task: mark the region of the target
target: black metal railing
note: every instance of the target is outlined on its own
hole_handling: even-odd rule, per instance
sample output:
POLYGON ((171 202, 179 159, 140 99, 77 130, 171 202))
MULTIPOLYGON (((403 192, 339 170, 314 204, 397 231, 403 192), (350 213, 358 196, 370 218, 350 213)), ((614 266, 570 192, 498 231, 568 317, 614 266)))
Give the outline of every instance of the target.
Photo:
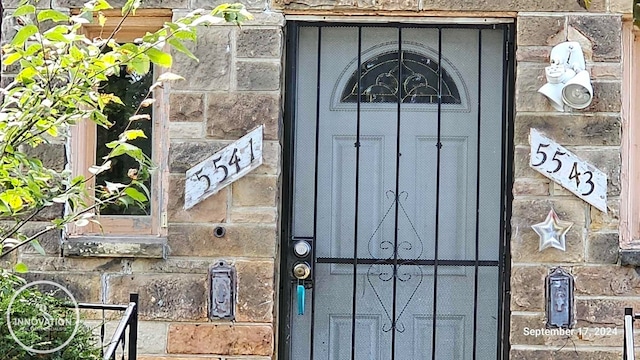
POLYGON ((130 294, 130 300, 128 304, 124 305, 81 303, 77 304, 80 309, 103 310, 103 319, 100 330, 101 342, 104 346, 102 348, 102 360, 116 360, 118 347, 120 346, 122 350, 121 355, 121 360, 135 360, 137 356, 138 309, 139 299, 138 294, 130 294), (115 331, 108 342, 104 342, 106 322, 104 318, 104 311, 123 311, 124 313, 118 324, 115 331))
POLYGON ((635 360, 634 332, 634 320, 640 319, 640 314, 634 314, 632 308, 625 308, 624 325, 624 343, 623 360, 635 360))

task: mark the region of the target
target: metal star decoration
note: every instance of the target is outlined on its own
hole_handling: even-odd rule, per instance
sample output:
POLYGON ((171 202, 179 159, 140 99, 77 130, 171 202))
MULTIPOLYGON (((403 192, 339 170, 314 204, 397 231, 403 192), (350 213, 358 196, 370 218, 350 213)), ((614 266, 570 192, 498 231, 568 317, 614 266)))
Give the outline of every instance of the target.
POLYGON ((552 247, 566 252, 566 234, 572 226, 573 222, 561 221, 553 209, 551 209, 544 222, 536 224, 531 226, 534 231, 540 236, 539 251, 542 251, 547 248, 552 247))

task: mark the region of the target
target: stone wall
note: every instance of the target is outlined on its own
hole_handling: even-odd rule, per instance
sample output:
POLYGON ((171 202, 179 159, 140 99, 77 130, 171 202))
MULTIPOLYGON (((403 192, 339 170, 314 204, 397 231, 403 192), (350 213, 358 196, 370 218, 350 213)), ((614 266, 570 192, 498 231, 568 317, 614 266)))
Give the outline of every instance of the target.
MULTIPOLYGON (((213 26, 200 31, 197 44, 190 48, 200 61, 195 62, 179 54, 175 54, 173 71, 187 78, 167 89, 169 120, 164 126, 169 135, 169 157, 167 161, 168 209, 167 259, 120 258, 117 253, 108 258, 78 258, 61 256, 60 234, 51 234, 41 242, 49 254, 43 257, 26 248, 19 256, 29 267, 28 279, 46 279, 56 281, 68 287, 81 302, 127 303, 131 292, 140 293, 139 359, 271 359, 275 346, 275 299, 277 236, 277 217, 279 198, 281 93, 284 18, 282 14, 266 11, 266 2, 255 1, 247 5, 256 18, 241 28, 230 25, 213 26), (187 211, 183 210, 184 198, 184 175, 186 170, 260 124, 265 124, 263 165, 232 185, 187 211), (237 271, 237 301, 235 321, 209 321, 207 316, 209 297, 208 270, 221 259, 233 264, 237 271), (213 237, 215 226, 224 226, 227 234, 222 238, 213 237)), ((143 7, 172 8, 176 18, 197 7, 212 8, 215 3, 196 1, 149 1, 143 7)), ((54 144, 38 148, 46 163, 62 169, 65 163, 65 144, 54 144)), ((78 8, 84 1, 62 1, 52 3, 55 8, 78 8)), ((3 1, 6 16, 18 3, 3 1)), ((11 79, 11 69, 3 69, 3 83, 11 79)), ((11 36, 10 23, 5 22, 3 38, 11 36)), ((31 226, 35 229, 45 224, 34 222, 31 226)), ((88 314, 98 320, 102 314, 88 314)), ((56 214, 50 214, 41 220, 47 220, 56 214)))
MULTIPOLYGON (((633 268, 618 266, 618 239, 621 166, 622 13, 631 12, 630 0, 593 0, 591 12, 584 12, 575 0, 480 0, 471 2, 458 0, 385 0, 381 1, 275 0, 271 3, 258 0, 246 0, 246 4, 257 18, 241 28, 226 25, 216 26, 203 30, 193 51, 200 60, 198 64, 177 55, 173 71, 186 77, 186 81, 173 85, 169 92, 168 219, 168 259, 81 259, 60 257, 59 234, 44 241, 49 255, 43 258, 26 251, 19 256, 31 267, 31 277, 53 279, 68 285, 82 301, 125 302, 130 291, 141 293, 141 359, 190 359, 190 355, 208 355, 197 359, 270 359, 275 353, 276 335, 277 273, 279 187, 283 76, 284 12, 300 14, 372 14, 413 17, 441 11, 450 16, 512 16, 517 23, 515 133, 511 257, 511 359, 620 359, 622 349, 622 308, 630 304, 640 308, 640 277, 633 268), (244 178, 190 210, 182 210, 184 171, 261 123, 265 123, 265 164, 244 178), (608 215, 603 214, 529 168, 528 131, 533 126, 608 174, 608 215), (537 91, 544 81, 544 70, 552 46, 566 40, 578 41, 583 46, 593 81, 595 98, 591 106, 584 110, 557 114, 537 91), (544 279, 551 268, 561 265, 575 276, 576 313, 577 327, 591 329, 567 339, 557 336, 527 337, 523 328, 544 328, 544 279), (236 322, 207 321, 207 269, 220 258, 236 265, 238 272, 238 301, 236 322), (537 237, 530 226, 543 220, 552 206, 562 220, 575 222, 567 237, 567 252, 551 249, 539 253, 537 237), (228 230, 224 239, 212 236, 213 228, 220 225, 228 230), (596 328, 617 328, 617 334, 596 334, 596 328)), ((199 0, 153 0, 144 6, 173 8, 176 17, 195 7, 216 5, 199 0)), ((63 147, 51 145, 54 151, 46 151, 49 160, 61 166, 63 147)), ((53 5, 67 8, 79 5, 62 0, 53 5)), ((7 8, 16 4, 5 2, 7 8)), ((10 74, 5 71, 3 82, 10 74)))
MULTIPOLYGON (((511 248, 512 260, 511 290, 511 359, 621 359, 623 308, 637 301, 624 297, 637 295, 638 275, 634 269, 618 266, 619 232, 619 202, 621 191, 621 92, 622 84, 621 17, 617 14, 544 14, 529 13, 518 16, 517 33, 517 67, 515 141, 515 174, 511 248), (608 175, 608 214, 602 213, 531 169, 529 165, 528 131, 532 127, 540 130, 604 172, 608 175), (544 82, 544 71, 551 46, 566 40, 578 41, 584 50, 588 68, 591 73, 595 97, 592 104, 586 109, 565 114, 555 113, 544 98, 535 92, 544 82), (543 329, 545 322, 545 297, 544 280, 551 268, 561 266, 575 276, 575 296, 576 330, 572 336, 528 336, 524 328, 543 329), (567 252, 551 249, 538 252, 538 237, 529 226, 542 220, 552 206, 561 219, 575 223, 567 235, 567 252)), ((610 3, 606 8, 619 10, 618 4, 610 3)))
MULTIPOLYGON (((227 321, 206 322, 206 298, 185 306, 196 305, 203 309, 193 316, 182 316, 174 311, 168 310, 174 320, 191 322, 169 323, 165 348, 168 354, 212 354, 226 356, 252 355, 251 359, 273 356, 275 344, 275 273, 276 269, 278 184, 280 158, 279 131, 281 115, 281 61, 283 45, 282 27, 284 18, 279 14, 260 13, 266 6, 255 1, 247 6, 258 13, 256 19, 242 27, 222 26, 202 30, 193 51, 200 60, 198 64, 178 54, 172 71, 184 75, 187 80, 175 84, 171 90, 169 131, 171 140, 169 160, 170 181, 169 188, 169 227, 168 242, 171 250, 169 260, 132 264, 132 274, 140 273, 136 286, 145 287, 156 277, 174 281, 176 272, 201 273, 202 277, 194 279, 193 275, 185 275, 185 281, 193 281, 194 293, 186 298, 209 292, 206 287, 207 269, 218 258, 234 264, 238 272, 238 287, 236 321, 233 325, 227 321), (184 174, 186 170, 260 124, 264 124, 264 164, 232 185, 187 211, 181 209, 184 202, 184 174), (214 228, 219 225, 227 230, 223 239, 212 236, 214 228), (157 271, 163 275, 146 275, 157 271)), ((192 289, 177 285, 174 301, 181 301, 192 289)), ((208 6, 195 2, 193 6, 208 6)))

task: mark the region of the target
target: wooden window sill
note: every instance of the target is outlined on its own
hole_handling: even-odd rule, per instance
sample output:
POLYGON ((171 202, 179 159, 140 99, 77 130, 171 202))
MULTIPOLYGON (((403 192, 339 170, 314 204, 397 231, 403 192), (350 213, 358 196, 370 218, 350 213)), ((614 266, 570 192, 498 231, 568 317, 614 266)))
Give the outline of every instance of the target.
POLYGON ((163 237, 149 236, 75 236, 63 240, 63 256, 68 257, 82 257, 137 258, 148 258, 165 259, 167 254, 167 239, 163 237))

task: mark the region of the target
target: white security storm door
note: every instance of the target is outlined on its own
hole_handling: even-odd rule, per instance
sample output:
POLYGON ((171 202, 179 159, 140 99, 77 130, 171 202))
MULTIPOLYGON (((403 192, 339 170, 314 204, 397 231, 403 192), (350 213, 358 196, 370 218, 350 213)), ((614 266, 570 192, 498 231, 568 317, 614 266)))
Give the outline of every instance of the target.
POLYGON ((385 360, 436 359, 445 360, 498 359, 501 340, 501 288, 503 263, 505 176, 504 161, 506 114, 505 81, 508 70, 505 54, 507 26, 463 27, 336 26, 324 25, 292 26, 295 51, 290 51, 289 124, 292 144, 289 213, 283 270, 284 315, 280 357, 293 360, 385 360))

